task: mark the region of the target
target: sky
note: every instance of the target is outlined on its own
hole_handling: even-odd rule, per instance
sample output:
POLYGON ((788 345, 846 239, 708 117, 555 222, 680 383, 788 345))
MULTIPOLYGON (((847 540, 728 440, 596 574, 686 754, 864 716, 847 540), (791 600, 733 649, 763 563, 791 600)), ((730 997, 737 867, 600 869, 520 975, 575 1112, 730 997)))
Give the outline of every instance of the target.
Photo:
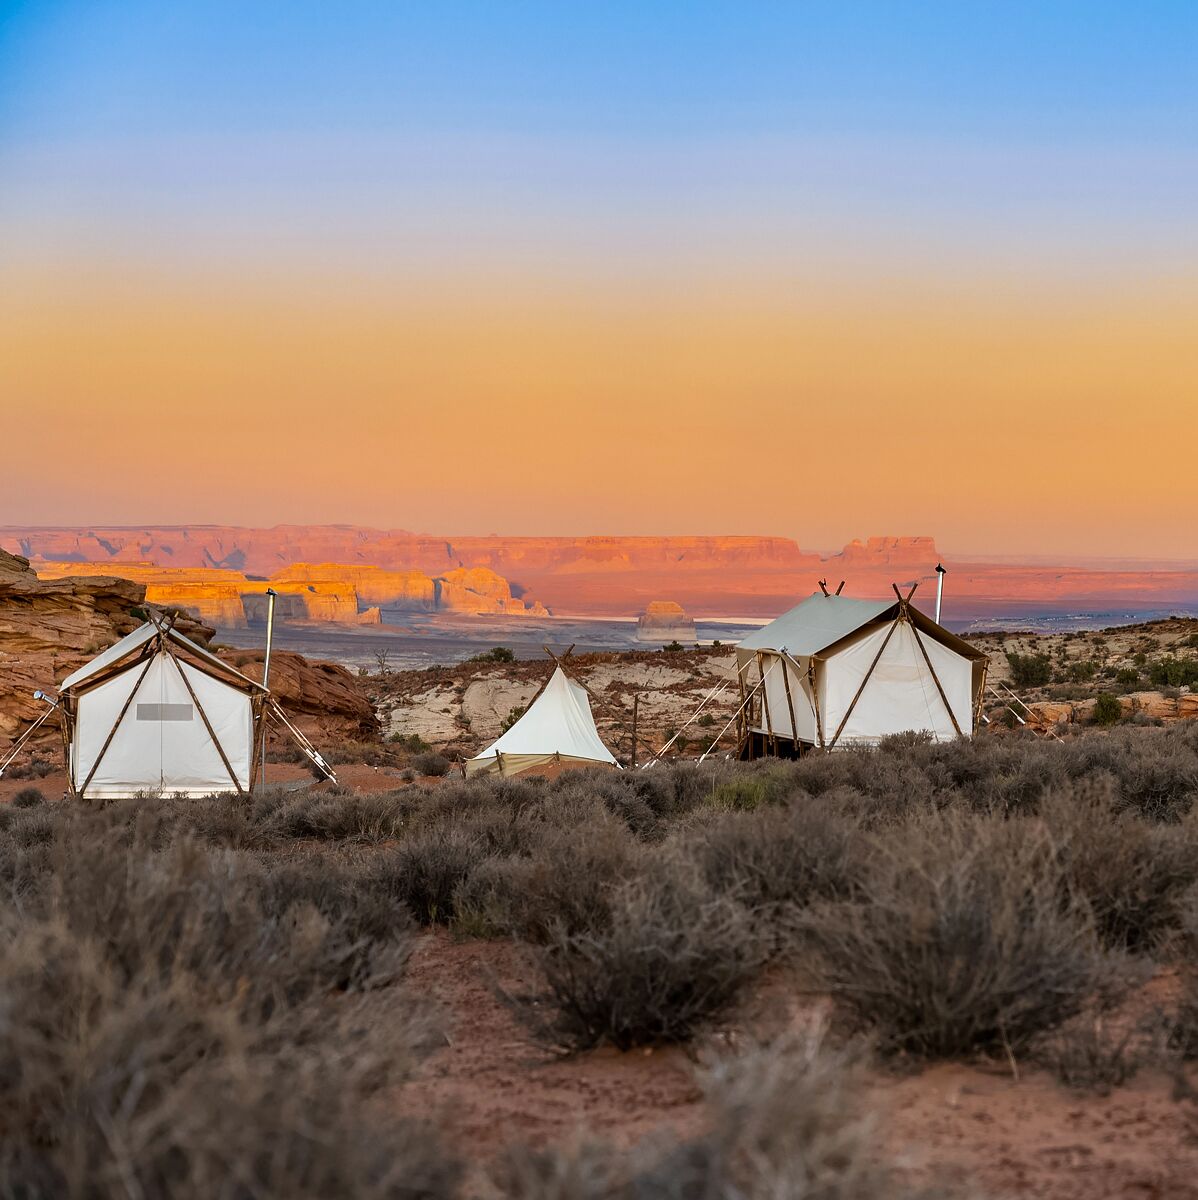
POLYGON ((1061 2, 511 3, 208 0, 0 3, 0 524, 355 523, 451 534, 750 533, 785 535, 816 549, 875 534, 931 534, 947 552, 1196 558, 1198 538, 1198 4, 1170 0, 1061 2))

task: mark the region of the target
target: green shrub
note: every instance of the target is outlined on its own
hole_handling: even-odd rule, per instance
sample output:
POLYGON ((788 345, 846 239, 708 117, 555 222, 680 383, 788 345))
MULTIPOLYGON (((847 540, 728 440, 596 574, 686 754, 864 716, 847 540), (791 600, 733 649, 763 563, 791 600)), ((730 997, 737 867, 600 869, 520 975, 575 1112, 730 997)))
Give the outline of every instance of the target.
POLYGON ((1140 672, 1131 668, 1123 668, 1118 670, 1114 677, 1119 687, 1125 690, 1129 690, 1138 686, 1140 679, 1140 672))
POLYGON ((1122 707, 1118 698, 1111 693, 1103 692, 1097 696, 1094 712, 1094 719, 1097 724, 1107 726, 1117 723, 1122 717, 1122 707))
POLYGON ((1025 655, 1009 651, 1006 656, 1015 687, 1026 688, 1046 686, 1051 680, 1052 674, 1051 660, 1048 654, 1029 654, 1025 655))
POLYGON ((503 646, 497 646, 466 659, 468 663, 491 664, 506 664, 515 662, 515 653, 510 649, 503 646))
POLYGON ((427 752, 416 755, 411 761, 411 766, 419 775, 430 777, 440 777, 446 775, 451 767, 450 759, 436 752, 427 752))

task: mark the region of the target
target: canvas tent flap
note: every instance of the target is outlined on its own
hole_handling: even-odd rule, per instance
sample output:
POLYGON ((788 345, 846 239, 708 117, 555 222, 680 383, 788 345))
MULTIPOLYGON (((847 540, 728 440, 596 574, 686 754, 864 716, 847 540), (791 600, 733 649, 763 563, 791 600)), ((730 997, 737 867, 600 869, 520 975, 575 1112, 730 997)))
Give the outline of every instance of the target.
POLYGON ((466 764, 467 774, 501 769, 515 773, 558 760, 580 763, 618 764, 598 735, 586 691, 557 667, 546 687, 524 715, 498 739, 466 764))
POLYGON ((851 634, 863 625, 880 617, 896 607, 895 600, 863 600, 817 592, 766 626, 741 640, 737 647, 738 658, 743 662, 758 650, 786 650, 793 658, 803 658, 816 654, 851 634))
POLYGON ((764 679, 763 697, 757 731, 788 739, 813 743, 818 739, 816 721, 809 680, 805 671, 788 656, 762 650, 761 657, 764 679))

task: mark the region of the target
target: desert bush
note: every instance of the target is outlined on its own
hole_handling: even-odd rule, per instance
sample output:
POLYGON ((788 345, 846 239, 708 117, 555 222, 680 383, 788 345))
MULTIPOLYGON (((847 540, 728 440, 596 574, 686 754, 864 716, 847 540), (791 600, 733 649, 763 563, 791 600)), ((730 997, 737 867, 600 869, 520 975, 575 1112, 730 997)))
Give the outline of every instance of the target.
POLYGON ((1117 723, 1122 718, 1122 708, 1117 697, 1107 692, 1100 692, 1096 699, 1094 711, 1094 719, 1097 724, 1107 726, 1117 723))
POLYGON ((1130 690, 1138 686, 1140 679, 1140 672, 1131 668, 1121 668, 1116 673, 1114 677, 1116 682, 1119 687, 1125 690, 1130 690))
POLYGON ((39 806, 45 803, 45 797, 39 788, 30 787, 21 789, 14 794, 11 803, 17 808, 30 808, 39 806))
POLYGON ((1131 1079, 1145 1066, 1163 1059, 1158 1035, 1151 1022, 1119 1021, 1102 1014, 1086 1014, 1073 1020, 1044 1039, 1035 1049, 1036 1059, 1055 1075, 1059 1082, 1072 1090, 1106 1095, 1131 1079))
POLYGON ((490 936, 503 932, 541 945, 562 934, 569 936, 605 931, 611 924, 612 898, 619 886, 634 876, 645 862, 644 854, 625 826, 599 807, 584 827, 543 829, 534 852, 524 857, 492 858, 482 863, 458 885, 454 895, 455 926, 462 933, 490 936))
POLYGON ((494 1172, 500 1194, 525 1200, 871 1200, 884 1195, 900 1200, 906 1193, 876 1156, 876 1119, 864 1101, 861 1056, 856 1050, 830 1050, 820 1034, 751 1047, 736 1056, 709 1057, 699 1078, 714 1116, 709 1131, 687 1142, 641 1145, 630 1152, 595 1143, 538 1151, 520 1147, 510 1150, 494 1172))
POLYGON ((785 808, 771 808, 760 812, 720 814, 681 841, 683 851, 694 858, 712 889, 746 904, 768 928, 786 906, 852 895, 858 871, 859 821, 822 799, 805 798, 785 808))
POLYGON ((388 742, 402 749, 414 754, 430 750, 431 746, 419 734, 404 734, 396 732, 387 737, 388 742))
POLYGON ((619 886, 610 902, 610 921, 604 928, 574 934, 557 925, 535 956, 544 980, 544 991, 521 1000, 519 1006, 538 1036, 553 1046, 577 1050, 608 1043, 625 1050, 634 1046, 686 1041, 727 1008, 759 969, 766 951, 748 911, 736 902, 713 893, 689 865, 669 859, 658 861, 653 872, 639 875, 619 886))
POLYGON ((440 777, 445 775, 449 772, 451 765, 449 759, 437 752, 427 752, 416 755, 411 761, 411 765, 418 775, 429 777, 440 777))
POLYGON ((450 1196, 459 1172, 428 1130, 391 1116, 374 1098, 411 1068, 425 1034, 422 1025, 376 1009, 373 989, 394 980, 406 949, 404 925, 393 920, 372 933, 288 888, 273 888, 264 870, 243 855, 207 849, 163 816, 117 805, 110 812, 42 811, 55 822, 49 851, 38 860, 21 905, 6 910, 0 924, 0 1195, 98 1198, 134 1195, 171 1196, 450 1196))
POLYGON ((855 1025, 874 1031, 884 1049, 931 1057, 948 1057, 980 1051, 1017 1053, 1034 1037, 1074 1016, 1095 994, 1116 987, 1115 963, 1103 952, 1085 903, 1062 895, 1061 879, 1048 833, 1031 824, 940 816, 916 820, 873 837, 874 854, 861 882, 862 895, 851 900, 815 905, 795 916, 795 927, 816 985, 833 994, 855 1025))
POLYGON ((475 655, 465 660, 470 663, 490 663, 503 664, 515 662, 515 654, 509 647, 497 646, 475 655))
POLYGON ((1006 656, 1014 685, 1019 688, 1031 688, 1045 686, 1051 681, 1052 673, 1051 658, 1046 654, 1021 654, 1014 652, 1007 652, 1006 656))
POLYGON ((474 831, 456 826, 417 830, 397 846, 374 860, 369 869, 370 885, 403 902, 414 918, 422 924, 449 924, 455 916, 455 894, 474 869, 490 855, 485 843, 474 831))
POLYGON ((1149 663, 1149 676, 1153 684, 1159 687, 1166 686, 1182 686, 1198 684, 1198 659, 1188 658, 1165 657, 1149 663))
POLYGON ((1177 824, 1162 824, 1146 820, 1130 810, 1120 811, 1110 778, 1066 787, 1046 799, 1041 812, 1051 834, 1061 869, 1064 894, 1085 898, 1094 917, 1098 933, 1108 948, 1138 952, 1152 952, 1169 935, 1181 928, 1189 890, 1198 883, 1198 823, 1191 819, 1177 824))

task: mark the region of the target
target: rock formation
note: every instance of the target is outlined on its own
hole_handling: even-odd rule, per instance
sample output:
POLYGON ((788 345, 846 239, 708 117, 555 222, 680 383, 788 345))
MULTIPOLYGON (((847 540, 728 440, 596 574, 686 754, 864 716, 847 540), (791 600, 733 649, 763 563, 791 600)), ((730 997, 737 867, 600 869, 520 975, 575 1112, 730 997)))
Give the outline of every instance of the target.
MULTIPOLYGON (((113 577, 89 576, 41 580, 25 559, 0 551, 0 737, 10 739, 45 710, 32 696, 34 689, 52 690, 66 675, 143 622, 144 588, 138 584, 113 577)), ((192 621, 180 621, 179 628, 194 640, 206 642, 214 631, 192 621)))
POLYGON ((694 622, 680 605, 672 601, 652 601, 637 621, 637 640, 641 642, 660 643, 678 642, 689 645, 694 643, 696 635, 694 622))
POLYGON ((513 597, 507 580, 487 567, 457 568, 436 579, 438 609, 478 615, 495 613, 517 615, 547 615, 546 609, 538 603, 529 606, 522 600, 513 597))
MULTIPOLYGON (((228 570, 267 579, 304 562, 335 573, 311 582, 347 583, 358 589, 359 606, 400 607, 425 604, 436 579, 449 580, 458 569, 486 568, 509 583, 510 599, 527 601, 520 611, 539 612, 527 600, 534 595, 556 613, 632 616, 661 595, 670 595, 689 609, 736 615, 775 616, 815 589, 817 579, 846 580, 848 596, 886 596, 892 582, 925 581, 915 600, 926 609, 932 601, 939 551, 930 537, 872 537, 827 556, 801 549, 795 540, 777 537, 447 537, 346 526, 280 526, 269 529, 193 526, 138 529, 0 529, 0 545, 34 559, 102 563, 109 573, 122 563, 228 570), (410 576, 412 591, 393 578, 410 576), (365 590, 377 581, 379 594, 365 590)), ((946 561, 945 615, 951 619, 1005 613, 1014 603, 1034 601, 1038 609, 1071 610, 1094 607, 1182 608, 1198 604, 1198 569, 1113 570, 946 561)), ((515 612, 505 604, 488 605, 451 587, 444 589, 459 611, 515 612)))
MULTIPOLYGON (((6 745, 45 710, 31 695, 36 688, 52 691, 65 676, 144 622, 147 589, 143 584, 120 578, 86 575, 41 580, 25 558, 0 551, 0 745, 6 745)), ((377 724, 371 704, 360 690, 355 677, 338 665, 310 661, 297 654, 278 652, 272 658, 272 689, 288 713, 300 719, 302 727, 331 735, 358 738, 377 736, 377 724)), ((243 673, 261 679, 261 654, 245 651, 224 652, 243 673)), ((215 630, 180 613, 175 624, 187 636, 205 645, 215 630)))

